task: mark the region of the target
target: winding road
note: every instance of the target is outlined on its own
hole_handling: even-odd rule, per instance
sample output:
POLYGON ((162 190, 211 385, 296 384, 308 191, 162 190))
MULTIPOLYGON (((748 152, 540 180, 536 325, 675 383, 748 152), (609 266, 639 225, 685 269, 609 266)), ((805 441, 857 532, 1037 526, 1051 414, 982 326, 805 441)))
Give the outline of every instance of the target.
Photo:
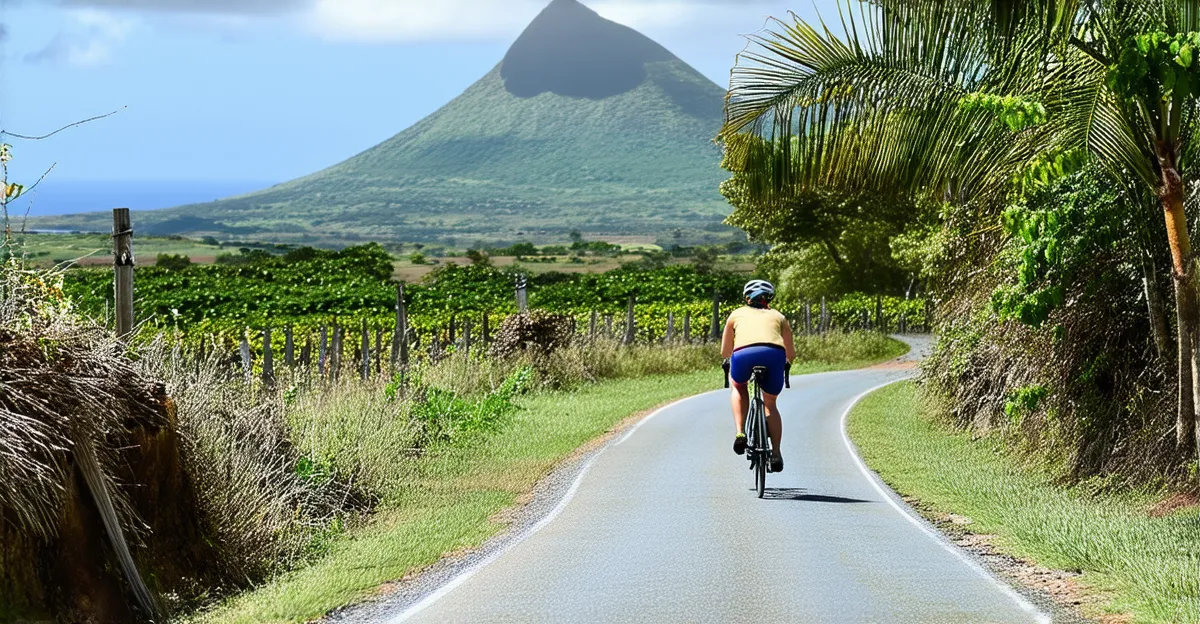
MULTIPOLYGON (((913 367, 894 362, 888 367, 798 377, 780 399, 785 421, 785 472, 769 475, 765 500, 754 497, 748 463, 730 451, 731 433, 727 391, 699 395, 659 410, 586 461, 552 508, 533 525, 503 540, 490 554, 424 588, 404 602, 346 619, 389 622, 816 622, 1017 623, 1049 622, 1051 618, 920 521, 861 463, 843 432, 844 416, 855 401, 871 389, 914 375, 913 367)), ((910 360, 928 344, 917 340, 910 360)))

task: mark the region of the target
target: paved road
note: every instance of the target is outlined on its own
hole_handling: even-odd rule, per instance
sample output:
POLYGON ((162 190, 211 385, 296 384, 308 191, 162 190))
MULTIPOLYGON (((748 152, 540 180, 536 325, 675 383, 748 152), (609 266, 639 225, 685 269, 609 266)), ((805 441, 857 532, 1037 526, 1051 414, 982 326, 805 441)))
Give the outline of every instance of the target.
POLYGON ((725 391, 697 396, 661 411, 597 456, 557 515, 531 536, 515 544, 486 565, 388 620, 395 622, 833 622, 1007 623, 1047 621, 1032 606, 912 518, 865 473, 843 439, 841 417, 854 400, 867 390, 913 373, 895 368, 798 377, 780 400, 785 419, 785 473, 769 475, 767 499, 754 498, 748 463, 730 451, 732 426, 725 391))

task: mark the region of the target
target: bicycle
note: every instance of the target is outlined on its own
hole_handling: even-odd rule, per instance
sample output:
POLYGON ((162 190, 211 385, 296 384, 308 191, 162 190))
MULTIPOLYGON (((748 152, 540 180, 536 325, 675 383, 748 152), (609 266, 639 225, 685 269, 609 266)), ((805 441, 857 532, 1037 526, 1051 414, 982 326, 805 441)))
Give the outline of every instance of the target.
MULTIPOLYGON (((753 390, 745 424, 747 443, 745 454, 750 463, 750 469, 754 473, 755 487, 758 498, 764 498, 766 475, 770 472, 771 446, 770 437, 766 420, 765 404, 763 400, 761 388, 767 369, 763 367, 753 367, 751 381, 753 390)), ((727 360, 723 366, 725 373, 725 387, 730 388, 730 364, 727 360)), ((785 387, 790 389, 790 363, 785 366, 785 387)))

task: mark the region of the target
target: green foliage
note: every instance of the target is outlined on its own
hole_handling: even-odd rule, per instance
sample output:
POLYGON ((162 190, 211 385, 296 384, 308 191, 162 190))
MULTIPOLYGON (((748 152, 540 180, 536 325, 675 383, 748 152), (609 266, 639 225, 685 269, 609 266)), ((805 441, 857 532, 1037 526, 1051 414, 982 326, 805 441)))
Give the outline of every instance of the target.
POLYGON ((1042 401, 1050 394, 1050 389, 1043 385, 1030 385, 1018 388, 1010 392, 1004 404, 1004 411, 1014 425, 1020 424, 1021 419, 1026 415, 1037 410, 1042 401))
POLYGON ((1087 163, 1087 154, 1081 150, 1074 149, 1065 151, 1059 150, 1050 150, 1039 152, 1031 162, 1014 176, 1013 183, 1015 192, 1019 198, 1046 188, 1064 177, 1077 172, 1084 168, 1087 163))
POLYGON ((427 260, 425 255, 418 251, 410 254, 408 257, 409 262, 415 265, 422 265, 427 264, 427 260))
MULTIPOLYGON (((375 325, 393 322, 395 294, 392 259, 382 247, 372 244, 337 251, 301 250, 283 257, 269 256, 238 265, 192 265, 176 271, 153 266, 137 269, 136 317, 156 326, 173 328, 197 335, 209 333, 237 337, 245 327, 258 328, 288 324, 312 328, 335 318, 368 319, 375 325)), ((639 266, 599 274, 547 273, 528 277, 531 306, 559 314, 622 313, 631 294, 639 301, 639 320, 652 309, 660 313, 693 309, 699 318, 716 290, 725 301, 737 301, 744 277, 719 271, 700 273, 694 267, 680 265, 651 270, 639 266)), ((490 313, 502 317, 515 312, 514 284, 520 273, 484 265, 462 266, 451 264, 440 266, 425 282, 405 288, 411 325, 422 333, 445 328, 452 315, 490 313)), ((112 306, 112 269, 74 269, 65 274, 65 289, 83 311, 97 317, 112 306)))
POLYGON ((1024 97, 1011 95, 996 95, 984 93, 974 93, 964 96, 959 103, 961 110, 968 112, 976 110, 984 110, 991 113, 1012 132, 1019 132, 1034 126, 1046 123, 1048 116, 1046 108, 1043 104, 1024 97))
POLYGON ((419 378, 414 380, 416 385, 413 394, 417 398, 410 408, 410 416, 425 427, 427 437, 433 441, 455 441, 465 435, 495 431, 500 426, 504 419, 515 411, 514 398, 524 392, 529 387, 533 373, 531 368, 525 367, 513 372, 499 388, 476 400, 467 399, 451 391, 434 386, 423 385, 419 378))
POLYGON ((1098 255, 1111 253, 1128 239, 1130 217, 1116 192, 1106 185, 1098 170, 1090 169, 1067 177, 1003 212, 1003 227, 1010 238, 1001 262, 1015 273, 1015 282, 998 287, 992 295, 992 310, 1003 320, 1016 320, 1034 327, 1041 326, 1055 309, 1065 303, 1065 292, 1081 272, 1087 271, 1098 255))
POLYGON ((1196 63, 1196 56, 1200 48, 1200 33, 1194 32, 1170 34, 1158 31, 1138 35, 1129 40, 1120 51, 1119 61, 1109 70, 1108 85, 1118 96, 1166 103, 1172 100, 1181 101, 1195 96, 1199 85, 1200 64, 1196 63))
POLYGON ((481 266, 488 266, 492 263, 488 253, 473 249, 469 249, 467 252, 467 258, 471 260, 472 265, 481 266))
POLYGON ((266 251, 261 249, 253 249, 244 247, 239 249, 239 254, 222 254, 217 256, 215 262, 220 265, 247 265, 256 263, 271 259, 273 255, 266 251))
POLYGON ((192 264, 191 260, 187 255, 167 254, 159 254, 156 259, 155 266, 167 270, 176 271, 184 269, 192 264))
POLYGON ((720 188, 735 209, 727 222, 745 230, 752 240, 774 245, 759 268, 777 281, 787 284, 787 290, 810 297, 835 296, 857 291, 896 295, 908 293, 920 275, 911 258, 902 258, 892 253, 892 242, 911 232, 927 233, 934 216, 934 204, 873 193, 844 193, 820 189, 802 190, 774 200, 758 198, 750 191, 748 175, 737 173, 720 188))

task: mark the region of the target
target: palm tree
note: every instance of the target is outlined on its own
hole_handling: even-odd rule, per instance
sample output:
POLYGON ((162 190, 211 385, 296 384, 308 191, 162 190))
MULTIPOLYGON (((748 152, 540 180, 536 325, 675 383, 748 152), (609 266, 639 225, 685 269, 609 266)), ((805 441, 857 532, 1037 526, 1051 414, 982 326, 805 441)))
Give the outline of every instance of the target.
POLYGON ((840 31, 792 16, 791 24, 777 20, 740 55, 732 75, 721 139, 726 147, 726 162, 755 201, 768 205, 814 189, 932 197, 996 212, 1012 189, 1013 177, 1061 154, 1079 154, 1105 168, 1115 181, 1140 194, 1153 193, 1162 207, 1162 217, 1145 214, 1146 231, 1164 232, 1170 249, 1176 298, 1179 393, 1176 441, 1183 450, 1193 446, 1200 433, 1196 397, 1200 392, 1200 317, 1196 268, 1184 208, 1185 190, 1195 177, 1192 135, 1197 122, 1200 57, 1200 1, 1168 0, 850 0, 839 7, 840 31))

